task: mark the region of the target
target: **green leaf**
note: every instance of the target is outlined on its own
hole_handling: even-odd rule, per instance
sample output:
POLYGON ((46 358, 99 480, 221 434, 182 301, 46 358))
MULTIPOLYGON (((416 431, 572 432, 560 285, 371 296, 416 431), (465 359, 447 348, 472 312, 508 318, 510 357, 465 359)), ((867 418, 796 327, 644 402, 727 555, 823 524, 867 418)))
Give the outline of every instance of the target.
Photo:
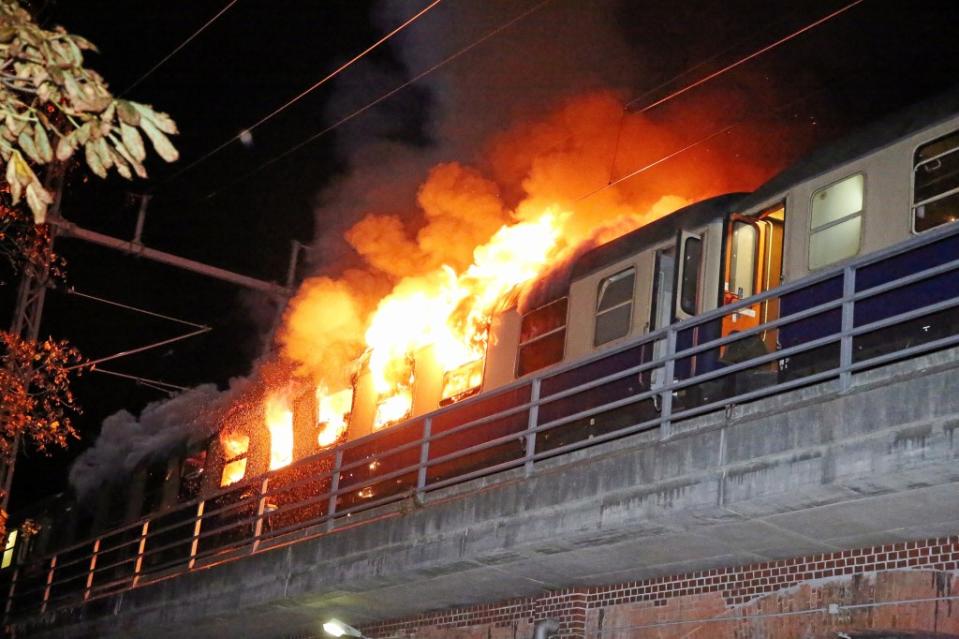
POLYGON ((17 176, 16 163, 19 153, 14 151, 7 163, 5 177, 10 189, 11 201, 14 206, 20 201, 22 191, 22 187, 17 176))
POLYGON ((67 44, 68 49, 74 61, 77 66, 82 66, 83 62, 83 56, 80 48, 72 38, 66 38, 65 40, 67 44))
POLYGON ((57 160, 61 161, 65 161, 71 157, 75 151, 77 146, 77 132, 75 131, 60 138, 57 144, 56 153, 57 160))
POLYGON ((140 113, 129 101, 123 100, 117 100, 117 109, 120 120, 125 123, 132 126, 139 126, 140 122, 140 113))
POLYGON ((105 171, 108 171, 113 165, 113 158, 110 152, 105 138, 101 137, 92 143, 97 154, 105 171))
POLYGON ((112 122, 116 111, 116 104, 114 100, 100 116, 100 131, 102 135, 108 135, 113 128, 112 122))
POLYGON ((29 133, 29 128, 25 128, 20 134, 17 141, 19 146, 31 160, 39 164, 44 163, 34 143, 33 139, 29 133))
POLYGON ((42 187, 38 181, 34 181, 29 184, 26 189, 26 198, 28 205, 33 213, 36 224, 40 224, 45 222, 48 205, 53 203, 53 197, 42 187))
POLYGON ((34 128, 34 142, 36 150, 42 161, 44 163, 50 162, 53 158, 53 152, 46 132, 44 126, 38 123, 34 128))
POLYGON ((99 52, 98 48, 91 42, 81 36, 71 34, 67 36, 81 49, 84 50, 89 50, 95 52, 99 52))
POLYGON ((138 176, 142 178, 147 178, 148 176, 144 166, 133 158, 130 152, 122 142, 118 142, 114 142, 117 151, 132 167, 138 176))
POLYGON ((88 122, 79 127, 76 131, 77 139, 77 143, 81 145, 86 143, 90 138, 92 130, 92 125, 88 122))
POLYGON ((151 141, 156 151, 161 158, 168 162, 175 162, 179 157, 178 152, 167 137, 159 130, 154 125, 152 121, 145 117, 141 121, 140 127, 151 141))
POLYGON ((151 122, 161 131, 168 134, 177 134, 178 130, 174 121, 165 113, 154 111, 151 106, 134 102, 130 103, 138 110, 141 116, 151 122))
POLYGON ((63 84, 66 91, 67 95, 71 102, 84 101, 85 96, 78 82, 71 72, 67 71, 63 71, 63 84))
POLYGON ((107 178, 107 172, 100 159, 100 157, 95 148, 95 141, 89 141, 84 145, 85 159, 87 164, 93 173, 102 178, 107 178))
POLYGON ((132 180, 132 175, 130 166, 124 159, 118 151, 108 147, 115 165, 118 173, 127 180, 132 180))
POLYGON ((131 156, 138 162, 144 162, 146 155, 143 140, 136 128, 130 126, 125 123, 121 122, 120 127, 121 135, 124 146, 129 150, 131 156))

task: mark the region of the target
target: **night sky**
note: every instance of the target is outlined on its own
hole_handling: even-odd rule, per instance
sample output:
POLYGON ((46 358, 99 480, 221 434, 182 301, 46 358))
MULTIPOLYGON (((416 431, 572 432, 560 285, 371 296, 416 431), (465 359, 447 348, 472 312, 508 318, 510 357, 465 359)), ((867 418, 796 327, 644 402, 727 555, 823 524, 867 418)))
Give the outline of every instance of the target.
MULTIPOLYGON (((608 85, 628 97, 638 96, 705 60, 685 78, 651 96, 662 96, 846 4, 842 2, 775 3, 741 0, 722 1, 555 0, 524 19, 521 28, 564 33, 545 51, 528 52, 523 38, 506 30, 344 128, 253 174, 255 168, 538 2, 527 0, 448 0, 417 24, 414 53, 387 46, 253 132, 252 145, 234 144, 187 172, 175 173, 299 93, 402 20, 427 4, 426 0, 390 2, 391 11, 367 0, 288 1, 241 0, 208 29, 126 96, 172 114, 179 125, 180 163, 152 162, 150 181, 130 184, 114 176, 105 182, 74 171, 68 183, 61 213, 79 225, 129 239, 137 214, 130 192, 152 192, 144 244, 266 280, 284 280, 292 239, 306 243, 343 222, 324 214, 322 190, 346 172, 350 145, 376 135, 425 152, 438 144, 430 125, 437 103, 469 104, 462 114, 486 113, 482 127, 460 122, 465 141, 544 108, 561 93, 547 61, 577 61, 575 73, 565 72, 570 91, 608 85), (584 11, 601 13, 619 30, 622 46, 614 49, 586 39, 577 42, 562 29, 584 11), (473 74, 469 98, 449 99, 458 77, 494 58, 502 74, 473 74)), ((798 121, 806 133, 802 145, 824 142, 864 122, 953 87, 959 75, 959 2, 944 0, 912 3, 867 0, 843 16, 714 81, 714 85, 785 106, 780 116, 798 121)), ((208 381, 224 385, 231 377, 247 374, 261 351, 275 311, 265 298, 230 285, 72 240, 60 240, 57 247, 68 261, 68 284, 83 292, 212 326, 211 334, 108 364, 112 369, 188 387, 208 381)), ((46 27, 58 24, 93 41, 101 50, 87 59, 120 94, 224 6, 226 1, 36 0, 30 4, 46 27)), ((135 413, 164 394, 126 380, 88 373, 74 385, 84 413, 75 419, 83 439, 50 459, 28 452, 17 463, 11 511, 65 488, 68 462, 95 440, 102 418, 122 408, 135 413)), ((48 297, 42 333, 70 340, 92 359, 181 333, 182 327, 52 291, 48 297)), ((443 146, 444 159, 471 160, 466 142, 443 146)), ((13 285, 0 290, 2 321, 10 316, 13 285)), ((314 254, 299 275, 324 264, 324 256, 314 254)), ((392 179, 413 183, 422 176, 399 174, 392 179)), ((676 100, 696 101, 695 90, 676 100)))

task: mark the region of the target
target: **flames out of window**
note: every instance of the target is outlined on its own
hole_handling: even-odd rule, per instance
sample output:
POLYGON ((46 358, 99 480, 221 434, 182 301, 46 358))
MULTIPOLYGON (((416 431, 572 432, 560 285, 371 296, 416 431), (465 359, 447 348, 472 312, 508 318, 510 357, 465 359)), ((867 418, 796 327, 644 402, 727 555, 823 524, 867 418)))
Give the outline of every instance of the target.
POLYGON ((220 485, 224 487, 239 482, 246 475, 247 461, 250 439, 248 435, 234 432, 225 434, 220 440, 223 447, 223 456, 226 462, 223 468, 220 485))

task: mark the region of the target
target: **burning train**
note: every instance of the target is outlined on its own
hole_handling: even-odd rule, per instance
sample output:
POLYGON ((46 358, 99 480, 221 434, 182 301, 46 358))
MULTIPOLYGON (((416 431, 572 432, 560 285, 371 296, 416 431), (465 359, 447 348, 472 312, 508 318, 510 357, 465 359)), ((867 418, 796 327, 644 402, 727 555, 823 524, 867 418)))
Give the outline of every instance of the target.
MULTIPOLYGON (((557 208, 497 230, 463 270, 442 266, 421 277, 414 294, 398 294, 402 284, 380 301, 367 325, 360 357, 321 380, 302 377, 241 401, 212 436, 184 443, 174 455, 146 460, 134 475, 83 506, 65 498, 55 522, 47 522, 27 545, 10 538, 3 567, 64 548, 100 558, 62 596, 95 596, 98 584, 133 583, 152 566, 193 566, 205 556, 236 543, 259 544, 269 530, 279 534, 398 499, 417 498, 429 489, 523 465, 573 447, 664 424, 670 415, 694 414, 771 389, 824 380, 846 362, 893 355, 897 350, 955 334, 959 276, 944 265, 959 255, 959 235, 951 225, 959 215, 959 96, 954 95, 877 123, 793 165, 752 192, 721 195, 694 202, 625 232, 621 226, 563 247, 566 212, 557 208), (923 239, 921 246, 861 267, 850 284, 848 263, 923 239), (843 296, 868 289, 878 292, 850 313, 843 296), (887 283, 920 271, 905 294, 887 283), (107 561, 108 535, 123 537, 107 561), (905 313, 906 321, 884 327, 883 319, 905 313), (866 327, 849 339, 834 336, 856 327, 866 327)), ((329 307, 329 313, 352 313, 347 302, 329 307)), ((41 561, 38 584, 49 577, 41 561)))

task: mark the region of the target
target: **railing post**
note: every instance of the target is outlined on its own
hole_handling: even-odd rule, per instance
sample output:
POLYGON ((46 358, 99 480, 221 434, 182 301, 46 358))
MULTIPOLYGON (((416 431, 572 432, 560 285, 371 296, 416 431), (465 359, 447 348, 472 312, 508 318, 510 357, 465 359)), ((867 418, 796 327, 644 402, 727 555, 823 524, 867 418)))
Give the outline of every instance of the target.
POLYGON ((851 368, 853 357, 853 337, 851 333, 854 327, 854 303, 856 271, 854 267, 850 265, 843 268, 843 297, 841 323, 840 358, 840 375, 839 380, 840 392, 847 392, 851 386, 851 368))
POLYGON ((263 528, 264 515, 266 506, 266 496, 269 486, 269 476, 261 481, 254 532, 253 542, 251 546, 251 554, 257 552, 260 544, 260 539, 263 528))
POLYGON ((11 577, 11 581, 5 606, 4 623, 8 623, 13 606, 13 600, 15 596, 16 587, 19 576, 20 568, 18 564, 14 569, 11 577))
POLYGON ((529 410, 526 437, 525 464, 524 463, 525 475, 528 477, 532 475, 534 468, 534 459, 536 451, 536 433, 535 429, 538 424, 539 403, 541 388, 541 379, 537 377, 533 379, 531 384, 530 399, 531 406, 529 410))
POLYGON ((191 570, 195 567, 199 541, 202 525, 202 521, 205 508, 205 500, 200 500, 198 503, 190 552, 190 558, 188 564, 188 570, 191 570))
POLYGON ((668 439, 671 435, 671 419, 673 394, 672 385, 674 381, 675 371, 675 359, 677 339, 677 333, 671 326, 667 328, 666 343, 666 359, 663 369, 663 386, 664 390, 661 393, 661 429, 660 433, 661 439, 668 439))
POLYGON ((89 599, 94 581, 94 575, 101 541, 98 537, 94 542, 90 561, 88 571, 83 598, 85 601, 89 599))
POLYGON ((334 467, 332 471, 330 493, 328 505, 327 520, 327 531, 331 531, 334 527, 334 515, 336 511, 337 494, 339 489, 339 478, 342 465, 343 450, 340 446, 336 451, 334 461, 334 467))
POLYGON ((141 528, 140 540, 138 545, 137 556, 134 567, 134 574, 131 587, 136 587, 140 579, 143 559, 149 528, 149 520, 145 520, 141 528))
POLYGON ((416 498, 418 503, 423 503, 425 496, 425 489, 427 481, 427 475, 429 456, 429 447, 431 432, 432 417, 426 417, 423 424, 421 445, 420 450, 420 457, 418 470, 416 498))
POLYGON ((46 610, 51 594, 52 585, 54 578, 57 561, 57 555, 53 555, 50 560, 43 596, 40 613, 43 614, 46 610))

